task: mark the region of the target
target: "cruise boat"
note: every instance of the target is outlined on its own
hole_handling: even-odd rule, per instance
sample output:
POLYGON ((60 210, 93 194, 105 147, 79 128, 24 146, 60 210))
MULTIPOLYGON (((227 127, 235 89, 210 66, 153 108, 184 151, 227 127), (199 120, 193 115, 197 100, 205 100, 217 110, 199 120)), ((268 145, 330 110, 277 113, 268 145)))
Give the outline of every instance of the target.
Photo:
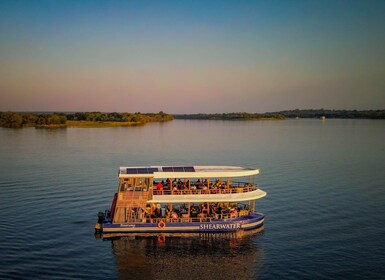
POLYGON ((119 182, 118 190, 113 199, 110 209, 98 213, 98 221, 95 227, 96 233, 108 234, 151 233, 194 233, 217 232, 228 232, 263 229, 264 215, 256 211, 256 200, 265 196, 267 194, 256 185, 256 175, 260 173, 258 169, 235 166, 140 166, 138 167, 120 167, 118 172, 119 182))

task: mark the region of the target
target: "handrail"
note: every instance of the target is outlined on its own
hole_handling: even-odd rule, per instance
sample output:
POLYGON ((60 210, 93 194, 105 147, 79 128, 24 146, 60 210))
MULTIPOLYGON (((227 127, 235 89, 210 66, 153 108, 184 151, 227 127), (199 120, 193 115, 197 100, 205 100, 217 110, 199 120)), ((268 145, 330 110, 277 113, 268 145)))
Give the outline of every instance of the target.
POLYGON ((119 194, 119 198, 117 201, 117 207, 132 207, 145 206, 151 194, 150 195, 150 191, 136 192, 131 191, 127 191, 125 192, 120 192, 119 194))
MULTIPOLYGON (((157 224, 160 222, 171 223, 191 223, 195 222, 197 223, 208 222, 224 220, 232 218, 237 218, 235 217, 230 217, 230 214, 220 214, 218 218, 208 217, 185 217, 171 218, 167 217, 157 218, 148 218, 150 217, 145 218, 146 222, 146 223, 150 223, 157 224)), ((139 224, 143 224, 143 219, 131 219, 130 223, 139 224)))
POLYGON ((241 193, 245 193, 253 191, 258 189, 258 187, 256 186, 251 186, 247 187, 239 187, 223 188, 225 189, 219 188, 197 189, 174 190, 153 190, 153 195, 187 195, 208 194, 226 194, 241 193))

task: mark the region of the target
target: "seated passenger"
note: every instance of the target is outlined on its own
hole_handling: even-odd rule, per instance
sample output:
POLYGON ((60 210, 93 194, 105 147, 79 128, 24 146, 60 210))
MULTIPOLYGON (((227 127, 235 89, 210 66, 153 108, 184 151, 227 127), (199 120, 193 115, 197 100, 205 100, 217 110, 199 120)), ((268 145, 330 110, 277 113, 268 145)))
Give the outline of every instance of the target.
POLYGON ((200 186, 201 184, 200 180, 199 178, 195 184, 196 187, 200 186))
POLYGON ((178 219, 178 214, 176 212, 172 212, 171 217, 173 219, 178 219))
POLYGON ((180 209, 179 210, 181 214, 186 214, 187 212, 187 208, 186 210, 185 204, 181 204, 180 209))
POLYGON ((204 185, 202 189, 203 191, 203 193, 209 193, 208 188, 208 187, 204 185))
POLYGON ((159 207, 158 209, 158 206, 155 210, 155 214, 156 218, 161 218, 163 216, 162 211, 163 210, 159 207))
POLYGON ((165 211, 166 215, 167 217, 171 211, 170 210, 169 206, 167 206, 165 211))
POLYGON ((231 218, 237 218, 238 216, 238 212, 235 208, 235 210, 231 212, 231 218))
POLYGON ((179 193, 178 190, 177 186, 173 186, 173 190, 172 188, 173 192, 173 194, 178 194, 179 193))
POLYGON ((190 209, 190 216, 193 217, 197 217, 198 213, 197 208, 193 205, 195 204, 193 204, 190 209))
POLYGON ((208 209, 207 204, 202 204, 201 209, 202 209, 202 213, 207 214, 208 214, 208 209))

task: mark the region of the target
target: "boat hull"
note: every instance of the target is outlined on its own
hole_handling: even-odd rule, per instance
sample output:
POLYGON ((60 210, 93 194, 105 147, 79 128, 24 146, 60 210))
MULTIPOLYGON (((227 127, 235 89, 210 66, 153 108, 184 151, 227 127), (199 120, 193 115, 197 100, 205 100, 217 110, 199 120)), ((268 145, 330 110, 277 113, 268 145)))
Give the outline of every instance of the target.
POLYGON ((153 223, 119 224, 114 224, 108 221, 103 223, 102 232, 105 233, 182 233, 205 232, 230 232, 244 230, 253 230, 262 227, 264 222, 264 214, 251 214, 237 218, 213 221, 209 222, 175 222, 153 223))

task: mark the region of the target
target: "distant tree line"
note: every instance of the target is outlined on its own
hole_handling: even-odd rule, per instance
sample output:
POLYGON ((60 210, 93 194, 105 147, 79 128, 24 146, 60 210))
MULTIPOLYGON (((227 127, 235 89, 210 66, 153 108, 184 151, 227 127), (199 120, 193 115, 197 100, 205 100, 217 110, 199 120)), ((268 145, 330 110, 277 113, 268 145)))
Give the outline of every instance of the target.
POLYGON ((138 112, 134 113, 119 113, 115 112, 111 113, 93 112, 89 112, 67 113, 67 120, 84 121, 109 122, 126 122, 145 123, 155 121, 166 121, 173 120, 173 116, 160 111, 158 114, 152 113, 142 113, 138 112))
POLYGON ((357 119, 385 119, 385 110, 364 110, 360 111, 354 110, 340 110, 318 109, 309 109, 303 110, 298 109, 294 110, 281 111, 277 112, 265 113, 267 115, 275 115, 277 114, 285 116, 287 118, 319 118, 323 117, 330 118, 357 119))
POLYGON ((0 112, 0 127, 16 128, 27 127, 42 127, 48 125, 66 125, 66 118, 65 114, 59 113, 52 113, 48 114, 38 113, 27 113, 5 112, 0 112))
POLYGON ((168 121, 173 119, 174 117, 161 111, 157 114, 151 113, 147 113, 143 114, 139 112, 135 113, 112 113, 90 112, 68 113, 28 113, 6 112, 0 112, 0 127, 16 128, 27 127, 65 127, 67 120, 103 122, 126 122, 143 123, 161 121, 168 121))
POLYGON ((275 119, 279 120, 287 118, 319 118, 323 117, 330 118, 361 119, 385 119, 385 110, 365 110, 361 111, 353 110, 339 110, 317 109, 311 109, 301 110, 298 109, 294 110, 290 110, 275 112, 269 112, 261 114, 255 113, 247 113, 243 112, 233 113, 211 114, 206 114, 202 113, 198 114, 183 114, 173 115, 175 119, 185 119, 208 120, 244 120, 267 119, 275 119))
POLYGON ((276 119, 280 120, 285 119, 285 116, 281 114, 263 114, 253 113, 239 112, 236 112, 232 113, 227 113, 205 114, 201 113, 197 114, 185 114, 173 115, 175 119, 185 119, 206 120, 247 120, 270 119, 276 119))

